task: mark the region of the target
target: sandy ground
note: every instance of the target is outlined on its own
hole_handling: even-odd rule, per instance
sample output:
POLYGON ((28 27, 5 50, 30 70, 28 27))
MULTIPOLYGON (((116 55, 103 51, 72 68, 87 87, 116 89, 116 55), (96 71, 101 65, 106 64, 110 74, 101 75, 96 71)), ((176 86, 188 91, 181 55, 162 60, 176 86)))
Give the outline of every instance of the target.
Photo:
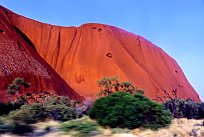
MULTIPOLYGON (((103 129, 105 128, 100 129, 102 133, 102 134, 93 137, 204 137, 204 131, 203 120, 196 120, 178 119, 174 119, 173 122, 170 127, 161 129, 157 131, 137 129, 131 130, 127 133, 119 133, 113 134, 111 130, 112 129, 103 129)), ((49 121, 47 122, 43 122, 35 124, 36 128, 35 132, 31 134, 26 135, 28 136, 33 137, 73 137, 60 131, 59 130, 58 128, 59 122, 53 121, 49 121), (43 130, 48 126, 52 128, 48 131, 43 130)), ((19 137, 19 136, 8 134, 2 134, 4 135, 0 135, 0 137, 19 137)))

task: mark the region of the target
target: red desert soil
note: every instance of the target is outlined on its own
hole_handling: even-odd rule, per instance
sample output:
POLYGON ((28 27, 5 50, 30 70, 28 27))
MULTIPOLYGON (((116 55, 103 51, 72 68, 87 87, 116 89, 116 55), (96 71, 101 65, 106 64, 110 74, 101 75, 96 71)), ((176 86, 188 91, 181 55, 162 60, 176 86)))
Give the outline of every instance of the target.
POLYGON ((48 91, 56 93, 60 95, 67 95, 73 99, 81 99, 81 97, 70 87, 67 84, 50 66, 43 58, 39 56, 31 42, 12 25, 11 21, 8 17, 7 12, 4 8, 0 7, 0 101, 5 101, 7 98, 7 94, 6 89, 8 84, 9 84, 17 77, 24 77, 25 81, 31 83, 31 87, 28 89, 23 91, 24 93, 28 92, 35 92, 48 91))
MULTIPOLYGON (((105 76, 118 76, 121 81, 130 81, 135 85, 145 90, 145 95, 156 100, 161 101, 158 97, 165 99, 164 97, 167 93, 173 97, 172 90, 177 89, 177 95, 184 99, 191 98, 196 101, 200 101, 198 94, 190 84, 176 61, 168 55, 160 48, 142 37, 118 28, 112 26, 100 24, 85 24, 79 27, 63 27, 46 24, 18 15, 0 6, 2 13, 11 25, 15 26, 20 32, 26 35, 36 49, 40 56, 80 95, 87 97, 95 97, 99 90, 95 82, 105 76)), ((43 73, 45 71, 41 70, 34 73, 43 73)), ((35 55, 34 55, 38 61, 42 59, 35 55)), ((32 61, 33 65, 38 65, 33 61, 32 61)), ((7 29, 11 32, 10 28, 6 27, 7 29)), ((14 33, 10 36, 13 37, 14 33)))

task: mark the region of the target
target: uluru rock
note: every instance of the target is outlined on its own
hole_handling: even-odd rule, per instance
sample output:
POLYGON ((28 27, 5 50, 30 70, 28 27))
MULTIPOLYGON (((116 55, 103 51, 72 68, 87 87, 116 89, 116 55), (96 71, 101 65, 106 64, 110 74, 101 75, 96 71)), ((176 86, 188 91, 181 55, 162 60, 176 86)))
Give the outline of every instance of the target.
POLYGON ((77 94, 55 71, 37 52, 34 46, 30 40, 17 28, 13 25, 8 17, 8 11, 2 7, 0 7, 0 101, 5 101, 9 98, 6 90, 8 85, 17 77, 22 77, 27 82, 31 83, 31 87, 26 90, 24 90, 22 94, 24 94, 27 92, 42 92, 47 91, 51 93, 56 93, 56 94, 69 96, 72 99, 80 100, 83 98, 77 94))
POLYGON ((191 98, 196 101, 200 101, 198 94, 190 84, 176 61, 168 55, 160 48, 142 37, 118 28, 112 26, 101 24, 86 24, 79 27, 63 27, 46 24, 18 15, 6 9, 7 14, 6 16, 11 24, 21 31, 33 44, 38 53, 71 87, 81 95, 87 97, 95 97, 99 90, 96 84, 97 81, 103 77, 108 76, 118 76, 121 81, 130 81, 135 85, 145 90, 145 95, 158 101, 165 100, 165 96, 168 94, 173 97, 173 90, 177 90, 177 96, 183 99, 191 98))

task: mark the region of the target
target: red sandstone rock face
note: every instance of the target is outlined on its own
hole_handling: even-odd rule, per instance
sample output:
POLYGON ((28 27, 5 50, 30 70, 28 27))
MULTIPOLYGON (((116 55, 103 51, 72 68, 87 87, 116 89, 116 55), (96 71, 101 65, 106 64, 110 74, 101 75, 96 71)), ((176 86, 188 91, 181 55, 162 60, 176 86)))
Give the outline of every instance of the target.
POLYGON ((95 82, 105 76, 119 76, 121 81, 130 81, 135 85, 144 89, 147 96, 153 99, 160 101, 157 97, 164 99, 164 95, 168 94, 172 96, 172 90, 177 88, 177 95, 184 99, 191 98, 196 101, 200 101, 199 96, 187 80, 181 69, 176 62, 176 61, 169 56, 161 49, 142 37, 112 26, 100 24, 86 24, 79 27, 63 27, 55 26, 38 22, 13 13, 9 11, 8 12, 7 16, 12 24, 18 28, 21 31, 31 40, 40 56, 49 63, 61 77, 76 91, 81 95, 87 97, 95 97, 99 90, 95 82))
POLYGON ((31 87, 25 91, 23 91, 24 93, 28 92, 35 92, 48 91, 56 93, 60 95, 67 95, 71 98, 81 100, 82 98, 70 88, 64 80, 54 71, 51 66, 45 62, 38 54, 29 40, 16 28, 12 25, 11 20, 7 17, 8 12, 2 7, 0 7, 0 89, 0 101, 5 101, 7 98, 7 94, 6 89, 8 84, 9 84, 17 77, 21 77, 25 79, 25 81, 31 83, 31 87))

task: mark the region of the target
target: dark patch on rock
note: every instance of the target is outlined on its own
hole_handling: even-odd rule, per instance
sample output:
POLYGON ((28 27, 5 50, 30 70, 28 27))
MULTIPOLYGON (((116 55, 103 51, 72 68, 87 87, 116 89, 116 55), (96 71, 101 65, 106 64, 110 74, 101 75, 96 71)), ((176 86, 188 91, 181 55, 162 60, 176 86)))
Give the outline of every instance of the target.
POLYGON ((112 54, 111 53, 107 53, 106 56, 110 58, 112 58, 112 54))

